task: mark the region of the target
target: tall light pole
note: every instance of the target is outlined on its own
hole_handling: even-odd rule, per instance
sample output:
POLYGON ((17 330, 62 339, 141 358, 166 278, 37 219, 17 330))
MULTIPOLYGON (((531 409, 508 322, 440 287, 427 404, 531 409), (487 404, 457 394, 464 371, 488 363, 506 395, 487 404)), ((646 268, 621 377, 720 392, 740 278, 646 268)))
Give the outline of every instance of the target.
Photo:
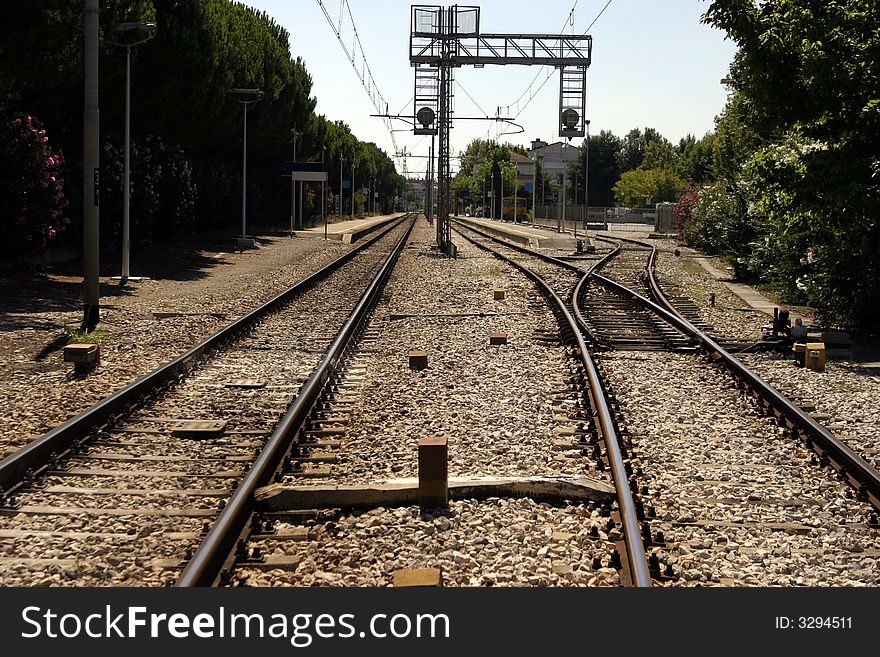
POLYGON ((533 199, 532 208, 533 216, 532 218, 533 222, 537 223, 536 210, 536 194, 537 190, 536 186, 537 178, 537 156, 535 156, 533 166, 532 201, 533 199))
MULTIPOLYGON (((294 237, 295 217, 295 206, 296 202, 294 172, 291 170, 291 178, 290 199, 291 203, 290 218, 290 238, 294 237)), ((295 125, 291 132, 293 143, 293 153, 292 155, 294 168, 296 164, 296 149, 298 132, 295 125)))
POLYGON ((491 219, 495 220, 496 210, 496 181, 494 173, 494 165, 493 167, 491 176, 491 190, 490 192, 491 196, 490 209, 491 219))
POLYGON ((340 221, 342 216, 343 210, 343 173, 344 157, 340 151, 340 178, 339 199, 338 218, 340 221))
POLYGON ((259 101, 263 94, 260 89, 248 88, 233 88, 226 92, 232 95, 232 99, 242 104, 243 108, 243 160, 242 201, 242 240, 247 239, 246 230, 246 190, 247 168, 247 114, 248 106, 259 101))
POLYGON ((563 232, 565 220, 566 190, 566 172, 564 168, 563 170, 561 182, 561 193, 560 197, 561 205, 561 209, 557 219, 557 232, 559 233, 563 232))
POLYGON ((84 113, 83 166, 83 192, 84 232, 83 236, 84 278, 84 311, 81 329, 85 332, 93 331, 100 320, 99 263, 99 197, 99 108, 98 85, 98 46, 99 0, 85 0, 84 7, 84 113))
POLYGON ((357 161, 353 158, 351 158, 351 220, 354 221, 354 171, 357 167, 357 161))
POLYGON ((147 32, 145 38, 131 43, 112 43, 126 49, 125 121, 124 148, 124 177, 123 200, 122 235, 122 259, 120 281, 120 285, 125 285, 130 277, 130 88, 131 68, 130 64, 132 47, 142 44, 155 36, 156 23, 139 21, 137 22, 125 22, 117 25, 114 32, 118 34, 130 34, 138 32, 147 32))
POLYGON ((584 229, 586 229, 589 218, 589 186, 588 182, 589 168, 589 151, 590 139, 589 132, 590 120, 585 120, 586 130, 586 144, 585 167, 585 218, 584 229))
MULTIPOLYGON (((321 186, 321 216, 324 227, 324 239, 327 240, 327 219, 325 209, 326 196, 325 187, 325 181, 322 179, 321 186)), ((322 146, 322 171, 324 171, 324 167, 326 146, 322 146)))
POLYGON ((538 160, 539 162, 542 166, 542 206, 546 205, 545 204, 545 197, 544 193, 545 181, 545 176, 543 170, 543 156, 538 156, 538 160))

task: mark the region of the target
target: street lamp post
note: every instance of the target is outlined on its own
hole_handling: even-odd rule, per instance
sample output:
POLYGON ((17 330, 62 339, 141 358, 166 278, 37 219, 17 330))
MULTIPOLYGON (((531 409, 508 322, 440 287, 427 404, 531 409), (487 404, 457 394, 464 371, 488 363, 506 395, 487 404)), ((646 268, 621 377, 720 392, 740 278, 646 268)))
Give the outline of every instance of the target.
POLYGON ((534 223, 537 223, 536 210, 536 193, 537 171, 537 155, 534 160, 533 167, 532 199, 532 209, 533 215, 532 219, 534 223))
POLYGON ((120 281, 120 285, 125 285, 130 278, 130 76, 130 64, 132 47, 142 44, 155 36, 156 23, 139 21, 121 23, 116 26, 114 32, 118 34, 130 34, 136 32, 144 31, 148 33, 143 39, 132 43, 112 43, 126 49, 125 121, 124 148, 124 172, 122 234, 122 259, 120 281))
POLYGON ((543 169, 543 156, 538 156, 538 161, 542 166, 542 210, 546 213, 545 202, 544 188, 545 184, 545 175, 543 169))
POLYGON ((259 101, 263 94, 260 89, 248 88, 233 88, 226 92, 232 95, 234 100, 242 104, 243 108, 243 160, 242 201, 242 240, 247 240, 246 229, 246 190, 247 168, 247 114, 248 106, 259 101), (241 98, 234 97, 239 95, 241 98))
POLYGON ((561 210, 559 215, 558 213, 557 230, 558 233, 562 233, 564 228, 565 221, 566 189, 566 172, 563 168, 562 179, 562 187, 560 199, 561 199, 561 210))
MULTIPOLYGON (((295 218, 295 209, 296 201, 294 173, 295 172, 291 171, 291 178, 290 199, 291 203, 290 218, 290 237, 294 238, 295 218)), ((296 151, 298 131, 295 126, 291 131, 293 146, 293 152, 292 156, 294 168, 296 164, 296 151)))
POLYGON ((590 139, 589 132, 590 120, 585 120, 586 132, 586 143, 585 166, 585 209, 584 230, 586 230, 589 219, 589 186, 588 182, 589 168, 589 149, 590 139))
POLYGON ((351 220, 354 221, 355 217, 355 197, 354 192, 355 186, 355 177, 356 161, 353 157, 352 164, 352 168, 351 191, 351 220))

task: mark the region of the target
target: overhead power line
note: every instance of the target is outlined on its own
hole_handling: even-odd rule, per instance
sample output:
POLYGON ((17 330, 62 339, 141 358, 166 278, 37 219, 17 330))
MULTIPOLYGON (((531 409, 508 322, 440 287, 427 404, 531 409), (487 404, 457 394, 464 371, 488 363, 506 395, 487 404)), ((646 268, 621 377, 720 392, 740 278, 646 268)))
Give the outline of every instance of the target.
MULTIPOLYGON (((366 51, 360 38, 348 0, 340 0, 338 19, 335 23, 323 1, 317 0, 318 4, 323 12, 341 47, 378 114, 388 114, 388 103, 380 91, 366 57, 366 51), (346 44, 343 34, 344 16, 347 13, 352 32, 351 48, 346 44)), ((390 118, 385 116, 382 120, 391 137, 395 158, 399 151, 390 118)))
MULTIPOLYGON (((509 114, 511 106, 515 108, 516 112, 513 116, 514 120, 519 117, 546 84, 547 80, 553 75, 554 69, 547 67, 542 67, 536 74, 522 94, 511 104, 504 106, 509 114), (538 87, 535 91, 531 91, 543 72, 545 76, 538 87), (529 96, 524 105, 519 105, 522 100, 527 94, 529 96)), ((579 1, 580 0, 576 0, 569 13, 563 26, 563 30, 568 26, 574 27, 574 13, 579 1)), ((612 0, 608 0, 604 6, 582 34, 587 34, 612 2, 612 0)))

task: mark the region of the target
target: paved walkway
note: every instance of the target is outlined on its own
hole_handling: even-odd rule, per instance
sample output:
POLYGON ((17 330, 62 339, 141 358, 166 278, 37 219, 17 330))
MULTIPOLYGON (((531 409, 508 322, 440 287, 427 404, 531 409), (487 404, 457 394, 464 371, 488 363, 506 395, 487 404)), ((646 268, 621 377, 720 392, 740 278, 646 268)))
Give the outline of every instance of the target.
MULTIPOLYGON (((695 256, 694 259, 711 275, 751 307, 773 318, 775 308, 786 309, 782 305, 769 299, 754 288, 744 284, 736 283, 731 280, 733 270, 722 270, 715 264, 717 260, 702 256, 695 256)), ((791 322, 793 325, 798 317, 805 325, 809 325, 809 320, 802 315, 789 309, 791 322)))

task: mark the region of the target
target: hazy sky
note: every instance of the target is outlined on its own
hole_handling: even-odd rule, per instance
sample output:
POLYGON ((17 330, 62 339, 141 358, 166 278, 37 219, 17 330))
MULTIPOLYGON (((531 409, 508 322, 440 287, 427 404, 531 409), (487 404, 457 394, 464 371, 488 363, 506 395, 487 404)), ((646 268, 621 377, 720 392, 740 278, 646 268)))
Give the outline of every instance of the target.
MULTIPOLYGON (((592 133, 608 129, 621 137, 632 128, 651 126, 674 142, 689 133, 700 136, 713 129, 713 121, 724 105, 727 93, 720 81, 726 74, 736 47, 722 33, 699 23, 707 4, 706 0, 613 0, 589 31, 593 38, 592 63, 588 73, 587 115, 592 133)), ((313 95, 317 97, 317 110, 332 120, 344 120, 360 140, 373 141, 393 156, 392 138, 381 120, 369 116, 376 112, 317 0, 249 0, 245 3, 266 12, 291 33, 291 54, 302 57, 313 80, 313 95)), ((546 80, 549 68, 529 66, 487 66, 481 69, 457 68, 454 108, 458 116, 494 115, 498 106, 510 117, 519 113, 517 120, 525 132, 499 136, 499 131, 515 129, 486 121, 460 121, 453 124, 452 152, 461 152, 473 138, 486 136, 527 146, 533 139, 560 140, 556 132, 559 85, 557 70, 546 80), (518 108, 514 104, 538 74, 537 80, 518 108), (522 104, 531 94, 535 97, 523 111, 522 104)), ((372 73, 391 113, 412 114, 413 72, 408 60, 411 2, 398 0, 349 0, 350 9, 372 73)), ((576 0, 485 0, 481 3, 481 31, 500 33, 583 33, 606 4, 607 0, 577 0, 572 26, 567 18, 576 0)), ((397 148, 416 154, 426 155, 431 137, 415 137, 403 122, 395 122, 397 148)), ((353 32, 348 10, 343 11, 342 38, 351 51, 353 32)), ((336 25, 340 14, 340 0, 324 0, 323 5, 336 25)), ((424 171, 425 160, 410 157, 407 162, 409 173, 424 171)), ((359 69, 363 64, 359 53, 356 58, 359 69)))

